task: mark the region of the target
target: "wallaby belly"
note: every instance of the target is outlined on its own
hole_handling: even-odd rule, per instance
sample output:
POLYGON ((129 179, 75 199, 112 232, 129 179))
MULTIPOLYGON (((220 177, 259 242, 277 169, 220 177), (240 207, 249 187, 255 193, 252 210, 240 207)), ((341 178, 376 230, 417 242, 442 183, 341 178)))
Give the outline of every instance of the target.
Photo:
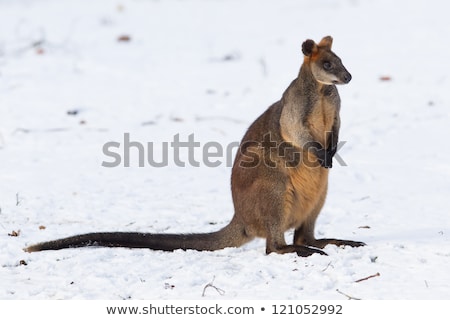
POLYGON ((285 212, 286 216, 286 229, 293 228, 297 228, 307 220, 307 218, 323 205, 323 201, 326 195, 328 182, 328 170, 320 166, 310 167, 304 165, 299 168, 293 168, 286 186, 285 212))

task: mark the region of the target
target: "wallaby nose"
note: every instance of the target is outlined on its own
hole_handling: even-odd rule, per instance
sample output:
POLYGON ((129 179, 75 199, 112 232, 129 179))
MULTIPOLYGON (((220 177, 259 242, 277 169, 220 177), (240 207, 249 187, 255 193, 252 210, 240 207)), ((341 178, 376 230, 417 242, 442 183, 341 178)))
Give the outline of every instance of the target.
POLYGON ((343 79, 345 83, 349 83, 350 82, 352 78, 351 74, 347 72, 344 76, 344 79, 343 79))

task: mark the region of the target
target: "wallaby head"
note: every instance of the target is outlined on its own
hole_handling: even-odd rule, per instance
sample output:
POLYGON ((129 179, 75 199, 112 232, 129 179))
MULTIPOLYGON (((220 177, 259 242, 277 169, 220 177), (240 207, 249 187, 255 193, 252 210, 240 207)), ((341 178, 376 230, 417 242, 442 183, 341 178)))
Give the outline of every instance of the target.
POLYGON ((312 40, 306 40, 302 46, 302 51, 305 56, 304 64, 309 64, 314 78, 319 82, 326 85, 345 84, 349 83, 351 79, 351 74, 346 69, 342 63, 341 59, 333 52, 331 50, 332 42, 333 40, 331 36, 326 36, 317 44, 312 40))

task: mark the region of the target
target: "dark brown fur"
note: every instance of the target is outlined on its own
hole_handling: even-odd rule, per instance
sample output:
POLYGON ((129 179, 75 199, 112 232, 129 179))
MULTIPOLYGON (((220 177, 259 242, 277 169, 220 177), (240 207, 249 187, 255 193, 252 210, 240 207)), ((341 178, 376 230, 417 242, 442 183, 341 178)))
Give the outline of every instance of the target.
POLYGON ((234 216, 229 224, 217 232, 200 234, 159 234, 115 232, 85 234, 38 244, 25 248, 29 252, 95 245, 100 246, 146 248, 169 251, 179 249, 216 250, 228 247, 238 247, 257 237, 266 238, 266 252, 286 253, 294 252, 301 256, 324 252, 315 248, 322 248, 328 244, 358 246, 365 245, 361 242, 333 239, 316 239, 314 235, 315 222, 325 201, 328 182, 328 174, 337 145, 340 122, 339 116, 340 100, 335 84, 344 84, 350 82, 351 76, 342 64, 341 60, 331 51, 332 37, 324 37, 319 44, 309 39, 303 43, 302 50, 305 56, 298 76, 288 87, 280 100, 267 109, 249 128, 242 141, 233 166, 231 179, 232 193, 235 210, 234 216), (288 229, 295 229, 293 244, 288 245, 285 241, 284 234, 288 229))

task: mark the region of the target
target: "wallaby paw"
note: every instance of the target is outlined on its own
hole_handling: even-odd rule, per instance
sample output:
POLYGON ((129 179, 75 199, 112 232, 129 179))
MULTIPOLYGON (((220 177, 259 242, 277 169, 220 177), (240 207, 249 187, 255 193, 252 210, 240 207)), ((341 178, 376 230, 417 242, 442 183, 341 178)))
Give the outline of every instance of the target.
POLYGON ((296 251, 297 255, 302 257, 306 257, 311 256, 311 255, 316 253, 322 255, 328 255, 323 251, 318 249, 307 247, 299 247, 296 251))

